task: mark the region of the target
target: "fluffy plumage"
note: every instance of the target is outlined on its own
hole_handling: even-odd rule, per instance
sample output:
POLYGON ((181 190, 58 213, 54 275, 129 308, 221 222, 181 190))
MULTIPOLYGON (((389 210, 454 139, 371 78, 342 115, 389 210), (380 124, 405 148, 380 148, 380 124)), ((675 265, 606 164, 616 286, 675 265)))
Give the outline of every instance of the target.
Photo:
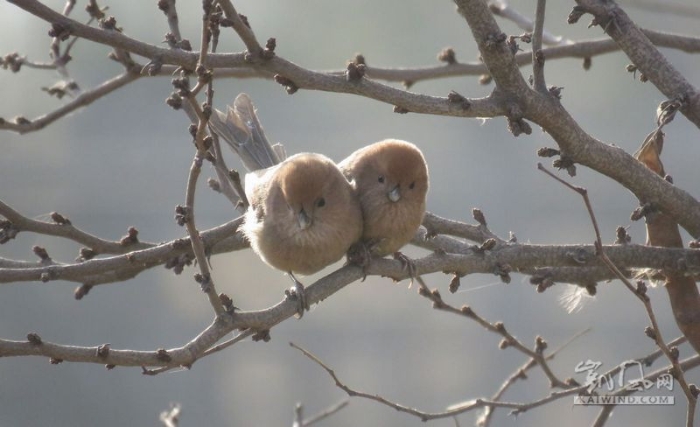
MULTIPOLYGON (((355 192, 335 164, 328 158, 319 154, 298 154, 287 159, 282 145, 270 146, 251 99, 245 94, 239 94, 225 114, 217 110, 210 118, 210 124, 217 134, 238 154, 249 173, 245 179, 245 193, 250 205, 246 212, 242 230, 250 242, 253 249, 269 266, 288 272, 296 287, 286 295, 298 298, 300 318, 308 307, 303 285, 295 278, 294 273, 311 274, 342 258, 352 244, 358 241, 362 234, 362 213, 355 192)), ((235 188, 224 186, 224 193, 235 203, 237 196, 235 188)))
POLYGON ((246 176, 245 191, 251 205, 246 214, 243 229, 255 252, 269 265, 286 272, 312 274, 343 257, 351 245, 360 239, 362 232, 362 215, 359 203, 352 188, 333 161, 320 154, 302 153, 293 156, 273 167, 251 173, 246 176))
POLYGON ((426 197, 429 185, 428 180, 428 169, 422 153, 416 146, 408 142, 394 139, 387 139, 362 148, 354 152, 338 165, 355 190, 361 206, 364 226, 362 237, 374 255, 383 256, 397 251, 411 240, 422 221, 426 207, 426 197))

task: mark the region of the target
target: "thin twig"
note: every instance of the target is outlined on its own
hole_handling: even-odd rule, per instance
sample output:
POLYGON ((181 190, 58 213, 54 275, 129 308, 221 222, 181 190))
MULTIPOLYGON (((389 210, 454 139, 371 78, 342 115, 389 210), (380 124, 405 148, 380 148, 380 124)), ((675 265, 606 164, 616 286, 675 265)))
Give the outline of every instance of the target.
MULTIPOLYGON (((512 414, 516 415, 568 396, 577 395, 584 392, 590 385, 582 385, 570 388, 566 390, 552 392, 544 398, 526 403, 502 402, 479 398, 464 403, 442 412, 428 412, 413 408, 393 402, 379 395, 358 391, 345 384, 336 374, 334 370, 329 367, 316 356, 302 347, 290 342, 290 346, 298 350, 325 370, 333 380, 336 386, 352 397, 359 397, 374 401, 399 411, 415 416, 424 421, 442 418, 450 418, 466 412, 487 407, 512 408, 512 414)), ((696 355, 681 362, 680 366, 687 371, 700 365, 700 355, 696 355)), ((646 375, 643 379, 650 380, 655 380, 660 376, 668 373, 668 366, 646 375)), ((622 368, 618 366, 602 375, 607 376, 615 376, 622 368)), ((629 394, 635 391, 628 388, 620 391, 629 394)))
MULTIPOLYGON (((593 427, 601 427, 606 423, 616 406, 617 405, 605 405, 600 411, 598 415, 592 424, 593 427)), ((696 355, 678 363, 679 367, 686 372, 700 364, 700 355, 696 355)), ((672 365, 658 370, 651 374, 644 377, 645 380, 654 380, 661 376, 673 371, 672 365)), ((636 392, 628 386, 616 392, 609 395, 614 396, 626 396, 636 392)), ((694 424, 693 411, 689 409, 686 421, 686 427, 692 427, 694 424)), ((674 345, 672 341, 668 346, 674 345)), ((673 341, 679 341, 679 339, 677 339, 673 341)))
POLYGON ((547 93, 547 89, 545 81, 544 71, 545 57, 542 51, 542 36, 544 24, 546 4, 546 0, 538 0, 537 2, 536 17, 534 26, 534 30, 532 42, 532 51, 533 71, 534 89, 541 93, 547 93))
MULTIPOLYGON (((151 268, 165 264, 167 268, 173 268, 177 274, 194 259, 189 238, 178 238, 150 248, 131 251, 122 255, 78 261, 68 264, 62 264, 55 261, 49 265, 39 263, 19 262, 0 258, 0 283, 14 284, 29 281, 46 282, 63 280, 92 286, 103 284, 120 282, 130 279, 151 268)), ((241 234, 236 232, 242 222, 242 218, 238 218, 200 233, 209 254, 228 252, 248 248, 249 244, 241 234)))
POLYGON ((302 425, 303 427, 307 427, 312 425, 329 417, 346 407, 349 403, 349 399, 345 399, 325 409, 321 412, 313 416, 303 420, 302 425))
MULTIPOLYGON (((489 1, 489 8, 495 15, 509 20, 513 22, 525 31, 532 32, 535 26, 532 20, 517 11, 505 1, 501 0, 489 1)), ((570 44, 574 42, 561 36, 556 36, 545 30, 542 31, 542 41, 544 44, 551 45, 570 44)))
MULTIPOLYGON (((255 334, 257 332, 251 329, 247 329, 240 332, 232 338, 205 350, 196 358, 199 359, 206 357, 212 354, 223 350, 255 334)), ((148 370, 148 375, 156 375, 179 368, 179 366, 164 366, 148 370)))
POLYGON ((511 346, 535 360, 550 381, 550 386, 565 389, 572 387, 564 381, 560 380, 552 371, 543 352, 545 347, 539 343, 545 342, 538 336, 536 340, 536 347, 534 351, 530 349, 522 343, 514 336, 508 332, 505 326, 502 322, 498 322, 492 323, 475 313, 473 309, 468 306, 464 306, 460 309, 445 303, 440 294, 437 290, 430 290, 420 275, 416 274, 414 278, 420 286, 419 293, 432 301, 435 309, 446 311, 455 314, 472 319, 487 330, 503 337, 501 347, 511 346))
POLYGON ((187 184, 186 195, 186 201, 187 217, 186 226, 194 254, 202 274, 201 280, 202 290, 207 293, 208 298, 211 305, 217 315, 224 313, 225 311, 215 287, 205 252, 204 246, 199 232, 195 225, 194 210, 194 198, 197 180, 200 173, 203 160, 199 150, 192 163, 187 184))
MULTIPOLYGON (((206 255, 203 243, 196 225, 194 212, 196 185, 204 159, 209 149, 204 142, 207 134, 207 124, 209 118, 198 104, 194 94, 190 92, 186 98, 195 112, 199 121, 195 137, 196 152, 191 166, 186 189, 186 204, 185 223, 191 242, 193 251, 201 273, 199 281, 203 291, 207 294, 209 301, 217 316, 226 311, 217 292, 206 255)), ((201 74, 199 70, 203 68, 209 48, 210 32, 208 24, 211 11, 213 7, 211 3, 203 2, 204 10, 202 27, 201 48, 197 70, 201 74)), ((198 85, 202 83, 204 79, 200 79, 198 85)))
POLYGON ((423 225, 428 230, 428 234, 442 234, 454 236, 481 243, 489 239, 495 239, 502 244, 505 241, 492 232, 485 225, 472 225, 462 222, 440 217, 427 211, 423 220, 423 225))
MULTIPOLYGON (((499 401, 507 390, 519 379, 526 379, 526 372, 538 365, 537 362, 534 358, 531 358, 511 374, 491 398, 494 401, 499 401)), ((575 334, 548 354, 546 355, 545 359, 549 361, 555 358, 555 356, 563 350, 574 341, 590 331, 590 327, 575 334)), ((493 414, 495 413, 494 408, 487 406, 477 421, 477 425, 480 427, 486 427, 490 424, 493 414)))
POLYGON ((182 38, 179 27, 179 23, 175 0, 159 0, 159 6, 164 13, 166 15, 170 32, 174 37, 176 41, 180 41, 182 38))
POLYGON ((395 409, 400 412, 408 413, 417 417, 424 421, 443 418, 449 418, 466 411, 490 405, 501 407, 513 408, 517 408, 519 404, 503 402, 492 402, 480 399, 475 400, 469 408, 465 410, 436 412, 426 412, 387 400, 379 395, 358 391, 349 387, 336 375, 334 370, 330 368, 317 357, 307 350, 290 341, 290 346, 298 350, 325 370, 335 382, 336 386, 343 390, 351 397, 360 397, 381 403, 395 409))
POLYGON ((218 352, 239 342, 250 336, 255 335, 256 331, 249 329, 242 331, 239 334, 232 338, 219 344, 208 349, 202 353, 202 357, 204 357, 214 353, 218 352))
POLYGON ((90 234, 77 228, 66 218, 62 215, 53 212, 55 220, 51 222, 40 221, 29 218, 19 213, 1 200, 0 201, 0 217, 3 217, 11 223, 14 230, 18 232, 31 232, 49 236, 53 236, 65 238, 87 246, 98 254, 124 254, 136 250, 147 249, 157 245, 153 243, 140 242, 133 242, 109 241, 90 234))
POLYGON ((70 102, 49 113, 45 114, 34 119, 15 120, 15 121, 0 120, 0 130, 9 130, 17 132, 21 134, 42 129, 46 126, 80 108, 86 106, 112 92, 140 78, 140 75, 131 71, 127 71, 115 77, 88 91, 84 91, 70 102))
POLYGON ((219 0, 219 3, 223 10, 226 17, 232 21, 233 27, 248 49, 248 52, 254 55, 259 55, 262 51, 262 49, 247 21, 244 22, 243 18, 238 13, 232 4, 229 0, 219 0))
MULTIPOLYGON (((555 392, 541 399, 529 403, 520 409, 513 411, 513 415, 517 415, 528 410, 542 406, 567 396, 579 395, 583 393, 588 393, 589 384, 586 384, 567 390, 555 392)), ((672 366, 668 365, 644 376, 642 380, 654 381, 663 375, 667 375, 672 366)), ((686 371, 690 370, 700 365, 700 355, 695 355, 681 362, 680 365, 686 371)), ((619 365, 600 375, 601 377, 610 378, 618 374, 623 368, 619 365)), ((630 388, 625 388, 615 393, 615 395, 627 395, 637 391, 630 388)))
POLYGON ((647 294, 638 292, 625 276, 608 257, 605 252, 597 222, 586 189, 579 187, 572 186, 554 175, 543 167, 541 163, 538 163, 538 168, 576 192, 582 196, 594 228, 595 232, 597 254, 605 264, 615 275, 642 303, 649 319, 651 323, 653 338, 659 348, 671 363, 673 368, 674 377, 680 384, 688 401, 688 421, 692 426, 693 415, 696 399, 689 385, 679 364, 678 358, 672 355, 671 351, 663 339, 662 334, 651 305, 651 300, 647 294))

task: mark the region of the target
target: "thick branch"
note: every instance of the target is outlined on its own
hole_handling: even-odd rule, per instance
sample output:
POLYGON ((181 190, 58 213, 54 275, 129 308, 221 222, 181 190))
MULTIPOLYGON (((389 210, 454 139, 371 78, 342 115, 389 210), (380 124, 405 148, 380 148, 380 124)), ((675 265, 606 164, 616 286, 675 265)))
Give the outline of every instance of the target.
MULTIPOLYGON (((613 278, 601 271, 604 267, 596 257, 594 245, 532 245, 503 242, 490 251, 483 251, 458 239, 442 235, 426 239, 426 231, 421 229, 414 240, 414 244, 438 251, 415 261, 417 271, 422 274, 446 271, 455 272, 461 275, 477 273, 499 274, 506 265, 514 271, 541 276, 545 275, 553 281, 569 281, 584 285, 597 277, 601 280, 613 278), (553 272, 544 268, 561 267, 553 272)), ((91 260, 73 264, 57 264, 27 263, 20 266, 6 262, 1 263, 5 268, 0 273, 0 283, 64 280, 93 285, 115 282, 131 278, 145 270, 165 263, 174 258, 192 254, 188 239, 178 239, 152 248, 141 250, 118 256, 91 260)), ((700 250, 690 249, 649 247, 638 245, 605 245, 606 254, 621 268, 664 268, 675 265, 687 273, 697 272, 700 268, 700 250)), ((247 244, 240 234, 232 235, 240 223, 238 219, 211 230, 203 231, 201 235, 209 254, 214 254, 246 248, 247 244)), ((402 279, 408 278, 408 272, 398 263, 388 260, 374 260, 368 273, 402 279)), ((456 221, 438 221, 434 215, 429 215, 432 226, 440 229, 442 223, 451 228, 450 234, 469 237, 473 226, 464 224, 462 231, 456 221)), ((482 234, 476 233, 475 238, 481 239, 482 234)))
MULTIPOLYGON (((297 66, 277 56, 267 60, 246 61, 247 53, 233 54, 209 54, 205 65, 210 68, 238 68, 229 72, 233 75, 269 77, 277 73, 290 80, 299 88, 357 94, 401 107, 409 112, 467 117, 493 117, 507 114, 502 103, 491 98, 469 99, 470 107, 466 109, 449 103, 447 98, 415 94, 363 79, 359 82, 349 82, 344 76, 334 72, 313 72, 297 66), (239 68, 253 68, 254 74, 248 74, 239 68)), ((176 49, 166 49, 140 42, 117 32, 109 32, 83 25, 54 11, 35 0, 11 0, 14 4, 47 21, 62 26, 73 34, 96 42, 123 49, 150 59, 157 59, 160 63, 178 65, 193 71, 199 54, 176 49)), ((448 66, 423 69, 389 70, 368 67, 367 76, 379 79, 409 81, 446 76, 484 73, 484 65, 454 64, 448 66)), ((543 50, 549 59, 568 56, 589 57, 594 54, 617 50, 616 44, 606 41, 592 41, 570 46, 559 46, 543 50)), ((658 42, 676 46, 696 52, 700 41, 691 38, 658 34, 658 42)), ((520 53, 513 64, 522 65, 530 62, 531 53, 520 53)), ((215 74, 228 74, 217 70, 215 74)))
MULTIPOLYGON (((326 73, 309 71, 277 56, 264 60, 250 61, 249 54, 211 54, 207 56, 205 66, 209 68, 230 67, 251 67, 266 73, 279 74, 292 81, 296 87, 317 90, 356 94, 365 96, 398 106, 410 112, 468 117, 493 117, 504 114, 503 106, 489 98, 469 100, 470 107, 466 108, 449 102, 447 97, 438 97, 416 94, 398 89, 365 79, 358 81, 350 81, 344 76, 330 75, 326 73)), ((86 26, 59 14, 35 0, 11 0, 19 7, 49 22, 60 26, 74 35, 131 52, 152 59, 157 58, 162 64, 175 64, 194 71, 199 54, 176 49, 164 49, 135 40, 117 32, 111 32, 86 26)))
MULTIPOLYGON (((99 351, 99 347, 80 347, 68 345, 62 345, 45 342, 35 334, 31 334, 27 341, 0 340, 0 357, 23 356, 33 355, 49 357, 56 361, 67 361, 105 364, 109 366, 158 366, 171 367, 184 366, 188 367, 217 342, 232 331, 244 329, 267 330, 296 314, 297 306, 295 301, 286 299, 272 307, 260 311, 238 312, 232 315, 222 314, 200 334, 184 346, 168 350, 152 351, 116 350, 111 349, 99 351)), ((327 298, 348 284, 360 279, 363 275, 361 267, 348 266, 332 273, 306 288, 306 296, 310 303, 317 303, 327 298)), ((398 264, 397 269, 401 269, 399 261, 386 261, 398 264)))
POLYGON ((659 206, 694 237, 700 236, 700 203, 687 192, 675 187, 647 169, 640 163, 622 149, 604 144, 587 134, 567 112, 555 97, 535 92, 529 89, 513 60, 513 55, 504 39, 498 37, 502 33, 485 4, 477 0, 455 0, 459 10, 466 18, 478 43, 484 61, 491 71, 495 82, 501 88, 507 91, 507 99, 512 99, 509 117, 530 119, 544 128, 560 146, 562 155, 573 162, 585 165, 615 180, 633 192, 639 199, 659 206))
POLYGON ((654 46, 647 36, 639 29, 624 11, 612 1, 588 0, 576 0, 585 11, 595 15, 595 21, 622 49, 639 70, 669 99, 678 99, 683 101, 681 112, 692 122, 700 128, 700 94, 697 90, 654 46))
MULTIPOLYGON (((9 267, 15 262, 6 262, 0 259, 0 283, 10 283, 22 281, 40 281, 65 280, 90 285, 118 282, 132 278, 150 268, 167 263, 179 257, 185 257, 191 260, 193 255, 189 239, 184 238, 174 240, 151 248, 130 252, 124 255, 95 259, 72 264, 65 264, 53 263, 46 265, 38 262, 26 267, 9 267)), ((234 234, 243 220, 240 218, 201 233, 201 237, 207 249, 213 254, 245 248, 249 245, 240 234, 234 234)))
POLYGON ((513 52, 506 42, 506 35, 500 29, 486 3, 479 0, 455 0, 459 12, 466 20, 480 51, 482 58, 497 86, 514 98, 521 98, 525 96, 529 89, 519 70, 513 52))

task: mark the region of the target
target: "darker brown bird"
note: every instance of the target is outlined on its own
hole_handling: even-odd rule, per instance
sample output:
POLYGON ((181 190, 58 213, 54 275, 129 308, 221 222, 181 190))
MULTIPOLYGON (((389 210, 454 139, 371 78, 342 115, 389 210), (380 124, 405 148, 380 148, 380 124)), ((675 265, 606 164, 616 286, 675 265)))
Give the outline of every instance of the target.
POLYGON ((408 142, 394 139, 387 139, 362 148, 354 152, 338 165, 355 190, 361 205, 364 224, 362 238, 373 255, 383 256, 396 252, 411 240, 422 221, 426 207, 426 197, 429 185, 427 164, 420 150, 414 145, 408 142))

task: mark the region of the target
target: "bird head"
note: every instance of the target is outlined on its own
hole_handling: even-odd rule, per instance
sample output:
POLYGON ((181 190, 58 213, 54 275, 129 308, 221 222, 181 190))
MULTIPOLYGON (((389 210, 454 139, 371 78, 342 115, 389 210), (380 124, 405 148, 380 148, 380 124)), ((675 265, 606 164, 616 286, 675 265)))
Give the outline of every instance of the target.
POLYGON ((423 155, 413 144, 396 140, 388 140, 376 144, 371 148, 376 150, 359 178, 364 191, 374 195, 375 198, 379 193, 388 203, 424 203, 428 187, 428 172, 423 155))
POLYGON ((295 161, 286 163, 279 172, 280 188, 283 196, 300 230, 307 230, 313 226, 314 222, 323 217, 323 212, 330 198, 332 200, 334 196, 329 190, 332 186, 333 180, 338 178, 333 174, 333 164, 327 159, 319 155, 305 154, 294 155, 295 161))

